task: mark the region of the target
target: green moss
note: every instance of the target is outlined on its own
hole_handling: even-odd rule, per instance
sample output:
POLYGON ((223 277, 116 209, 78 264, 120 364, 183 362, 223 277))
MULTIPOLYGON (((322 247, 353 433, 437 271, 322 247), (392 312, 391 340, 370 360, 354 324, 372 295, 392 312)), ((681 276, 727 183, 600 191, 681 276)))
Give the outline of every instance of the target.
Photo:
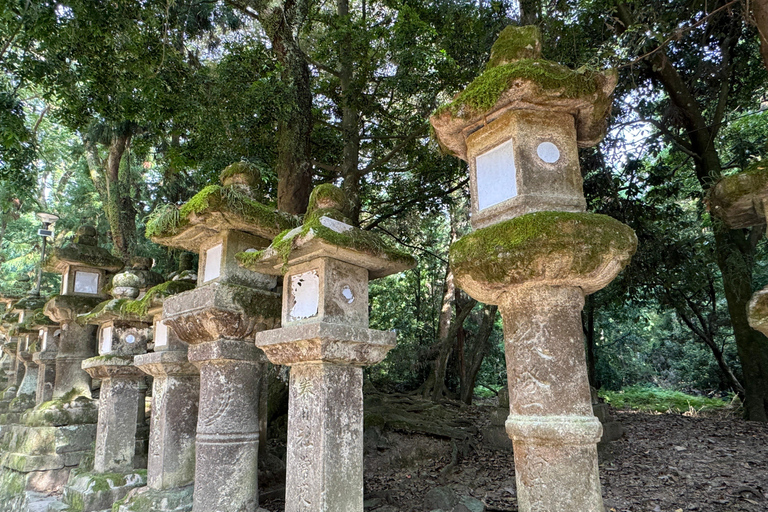
POLYGON ((84 396, 81 390, 74 389, 61 396, 39 405, 25 415, 23 422, 28 426, 51 426, 96 423, 98 414, 98 410, 96 402, 84 396))
POLYGON ((240 161, 227 166, 220 174, 219 178, 222 185, 227 185, 231 178, 237 176, 246 183, 249 187, 256 187, 261 179, 261 174, 258 168, 250 162, 240 161))
POLYGON ((334 209, 339 211, 344 215, 348 215, 351 205, 343 191, 338 187, 329 183, 316 186, 310 194, 306 215, 309 216, 318 210, 323 210, 334 209))
POLYGON ((712 189, 712 201, 715 203, 725 205, 731 204, 743 196, 761 191, 768 185, 768 161, 758 161, 747 167, 744 171, 722 178, 712 189))
POLYGON ((70 242, 59 248, 56 248, 51 256, 45 260, 45 268, 52 271, 59 262, 74 264, 115 272, 123 268, 124 264, 122 260, 114 256, 105 249, 97 246, 78 244, 70 242))
POLYGON ((265 226, 270 226, 279 231, 295 226, 298 222, 296 218, 257 202, 235 187, 225 187, 218 185, 210 185, 203 189, 180 208, 166 207, 157 210, 148 218, 146 232, 147 237, 163 237, 172 236, 189 223, 189 217, 194 214, 202 214, 209 211, 228 212, 240 215, 244 220, 265 226))
POLYGON ((534 277, 540 273, 545 261, 555 254, 568 255, 570 271, 579 275, 590 272, 599 265, 608 249, 633 254, 636 248, 637 241, 632 229, 616 220, 604 215, 585 213, 555 212, 546 211, 527 214, 472 232, 454 243, 450 249, 450 263, 455 273, 462 273, 481 277, 490 282, 523 281, 534 277))
POLYGON ((491 55, 489 61, 486 66, 486 70, 504 64, 524 59, 536 59, 540 58, 541 52, 541 34, 538 26, 525 26, 521 27, 513 26, 507 26, 499 35, 491 50, 491 55))
POLYGON ((196 283, 178 280, 180 281, 168 281, 151 288, 146 292, 145 296, 138 300, 130 300, 122 308, 123 312, 140 317, 146 316, 149 309, 154 302, 169 296, 184 292, 194 288, 196 283))
POLYGON ((56 295, 49 300, 49 304, 53 300, 54 308, 68 309, 78 314, 86 313, 91 311, 99 305, 102 301, 102 299, 98 297, 91 297, 71 295, 56 295))
POLYGON ((433 115, 438 116, 446 112, 461 118, 466 118, 490 110, 496 103, 504 92, 511 88, 514 82, 518 80, 534 81, 541 90, 558 91, 563 98, 578 98, 592 95, 599 91, 596 73, 589 71, 582 73, 550 61, 538 59, 524 59, 519 61, 490 68, 476 79, 450 103, 437 109, 433 115))
POLYGON ((732 396, 725 399, 711 398, 701 396, 691 395, 678 391, 654 387, 638 386, 632 386, 618 391, 610 391, 602 390, 598 393, 606 402, 616 408, 636 410, 647 412, 655 412, 664 413, 668 412, 683 413, 693 410, 700 412, 712 411, 728 407, 733 400, 732 396))
POLYGON ((124 310, 126 304, 132 300, 128 299, 112 299, 103 302, 98 305, 89 313, 78 316, 77 321, 83 325, 91 323, 98 324, 112 317, 116 317, 124 320, 135 319, 128 315, 124 310))
MULTIPOLYGON (((415 264, 415 259, 409 254, 394 247, 380 236, 372 232, 356 228, 340 233, 326 227, 320 223, 320 217, 310 215, 300 230, 287 230, 283 232, 274 239, 270 247, 280 256, 285 266, 295 245, 299 239, 308 235, 311 231, 315 237, 320 238, 333 245, 357 250, 374 256, 385 257, 393 261, 400 261, 411 265, 415 264)), ((249 253, 237 253, 236 258, 241 265, 247 268, 261 261, 267 251, 257 251, 249 253)))

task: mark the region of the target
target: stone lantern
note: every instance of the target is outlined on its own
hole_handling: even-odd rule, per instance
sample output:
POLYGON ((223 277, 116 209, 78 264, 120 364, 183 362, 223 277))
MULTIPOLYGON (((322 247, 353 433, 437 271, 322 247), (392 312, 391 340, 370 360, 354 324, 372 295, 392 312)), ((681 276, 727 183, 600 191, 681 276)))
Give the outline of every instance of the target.
POLYGON ((286 512, 296 512, 306 510, 363 511, 363 367, 380 362, 395 344, 395 333, 368 329, 368 281, 411 268, 416 262, 411 256, 391 248, 375 235, 350 225, 344 215, 346 201, 341 190, 330 185, 322 185, 313 191, 303 226, 282 234, 278 241, 264 251, 237 255, 243 266, 254 271, 283 276, 282 328, 258 333, 254 339, 273 364, 290 366, 286 512))
POLYGON ((199 371, 187 359, 187 344, 181 341, 163 320, 163 305, 167 297, 194 289, 196 280, 184 279, 188 274, 181 271, 174 279, 150 289, 142 299, 136 301, 137 309, 153 320, 154 352, 134 356, 134 365, 153 378, 152 408, 147 473, 147 486, 133 491, 120 506, 119 512, 131 512, 140 506, 156 512, 163 511, 175 512, 191 508, 195 466, 195 439, 198 411, 199 389, 199 371))
POLYGON ((296 225, 296 219, 259 203, 254 198, 259 175, 249 164, 239 163, 226 168, 221 175, 221 185, 209 185, 178 210, 165 210, 155 215, 147 227, 150 238, 156 243, 199 253, 198 288, 167 298, 163 305, 164 323, 172 329, 180 340, 189 344, 188 359, 200 370, 200 393, 196 440, 196 458, 193 510, 200 512, 230 511, 254 512, 258 505, 258 489, 259 401, 266 359, 253 344, 254 333, 279 326, 280 297, 276 290, 276 278, 240 268, 235 261, 235 253, 266 247, 275 235, 296 225))
POLYGON ((617 75, 575 71, 540 58, 540 36, 536 27, 507 27, 494 45, 486 72, 430 119, 441 147, 470 164, 473 231, 451 246, 450 261, 457 283, 470 295, 481 302, 498 305, 503 318, 510 407, 506 428, 514 447, 518 505, 521 512, 544 511, 603 512, 596 447, 602 433, 601 423, 593 414, 584 351, 581 315, 585 296, 604 287, 627 265, 638 244, 632 229, 609 217, 586 213, 576 148, 594 145, 603 137, 617 75))
POLYGON ((17 327, 19 341, 17 355, 19 367, 19 371, 23 371, 23 376, 14 402, 8 410, 13 413, 19 413, 36 405, 36 399, 39 371, 38 364, 33 357, 33 353, 37 352, 41 343, 40 336, 41 331, 53 324, 43 313, 43 308, 47 300, 36 296, 29 296, 17 302, 14 307, 19 311, 19 323, 17 327))
POLYGON ((113 276, 111 293, 114 298, 100 303, 93 311, 78 318, 78 323, 98 326, 98 356, 82 361, 82 367, 92 378, 101 380, 93 468, 93 472, 80 472, 71 478, 64 492, 68 501, 82 503, 81 510, 88 512, 110 508, 113 502, 122 498, 133 488, 143 486, 146 482, 145 477, 135 471, 146 466, 146 451, 147 430, 144 424, 145 417, 146 375, 133 364, 134 355, 146 353, 148 344, 152 338, 151 319, 130 306, 133 300, 145 294, 148 288, 162 281, 162 276, 150 270, 153 260, 146 258, 132 258, 130 267, 113 276), (98 484, 106 475, 119 474, 105 490, 98 484))
MULTIPOLYGON (((708 205, 710 212, 724 222, 729 229, 741 229, 755 226, 768 225, 768 162, 759 161, 747 167, 744 171, 723 178, 711 188, 708 197, 708 205)), ((747 306, 747 321, 752 328, 768 336, 768 286, 754 293, 747 306)), ((746 396, 744 405, 746 410, 763 410, 763 400, 768 399, 764 383, 754 379, 745 379, 746 396)), ((750 366, 757 368, 768 363, 768 351, 762 349, 763 357, 745 357, 740 357, 746 374, 750 366)))
POLYGON ((89 312, 109 296, 104 291, 110 275, 120 270, 124 263, 106 250, 97 246, 97 234, 95 228, 86 225, 78 229, 74 241, 54 250, 52 256, 44 263, 48 270, 62 274, 61 294, 48 301, 45 306, 45 313, 50 318, 61 325, 61 333, 56 361, 56 371, 53 398, 58 398, 75 390, 77 395, 90 397, 90 377, 81 367, 82 361, 94 355, 96 342, 95 337, 95 327, 91 325, 80 325, 75 321, 78 315, 89 312))

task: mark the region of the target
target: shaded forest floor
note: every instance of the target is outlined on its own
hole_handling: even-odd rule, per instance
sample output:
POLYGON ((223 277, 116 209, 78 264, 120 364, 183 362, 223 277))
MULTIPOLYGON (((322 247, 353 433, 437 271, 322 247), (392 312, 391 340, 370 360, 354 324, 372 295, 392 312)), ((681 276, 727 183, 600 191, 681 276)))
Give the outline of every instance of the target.
MULTIPOLYGON (((607 511, 614 512, 763 512, 768 510, 768 425, 745 421, 728 414, 689 417, 678 414, 652 414, 623 411, 614 411, 627 434, 602 452, 600 472, 607 511)), ((418 512, 431 510, 424 505, 425 494, 434 487, 450 486, 459 494, 483 500, 488 511, 516 511, 513 454, 492 449, 485 439, 495 407, 477 406, 461 408, 446 405, 453 426, 471 424, 464 440, 441 438, 433 435, 396 429, 366 433, 366 473, 365 478, 366 512, 418 512)), ((283 511, 282 499, 266 499, 261 505, 271 512, 283 511)))

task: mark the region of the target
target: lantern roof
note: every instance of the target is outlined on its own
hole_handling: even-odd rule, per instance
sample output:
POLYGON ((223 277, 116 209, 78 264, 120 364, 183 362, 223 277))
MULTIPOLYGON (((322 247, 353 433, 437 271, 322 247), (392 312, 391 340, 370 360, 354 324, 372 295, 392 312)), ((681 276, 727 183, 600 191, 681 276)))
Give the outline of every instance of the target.
POLYGON ((466 137, 497 118, 508 110, 530 110, 564 112, 574 116, 577 130, 577 144, 581 147, 594 146, 604 137, 611 106, 611 94, 619 78, 615 71, 598 72, 584 69, 575 70, 541 58, 541 36, 537 27, 524 27, 508 26, 502 31, 493 47, 485 72, 478 77, 449 103, 438 108, 429 119, 437 141, 446 152, 467 161, 466 137))

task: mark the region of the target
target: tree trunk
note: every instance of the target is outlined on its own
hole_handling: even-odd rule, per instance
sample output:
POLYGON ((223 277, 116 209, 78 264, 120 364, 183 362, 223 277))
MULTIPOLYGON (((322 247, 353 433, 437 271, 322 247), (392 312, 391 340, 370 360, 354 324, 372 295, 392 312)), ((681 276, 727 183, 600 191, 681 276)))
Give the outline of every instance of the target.
POLYGON ((427 396, 436 401, 443 397, 445 390, 445 378, 448 361, 453 343, 453 338, 451 335, 451 319, 453 315, 453 306, 455 294, 455 287, 452 269, 448 266, 446 269, 446 276, 443 288, 443 296, 441 310, 438 319, 438 336, 439 350, 434 362, 432 374, 429 381, 431 386, 427 385, 424 390, 424 396, 427 396))
MULTIPOLYGON (((742 382, 745 388, 745 413, 747 420, 768 421, 768 338, 748 326, 746 308, 752 293, 752 272, 754 264, 754 247, 743 234, 742 230, 729 230, 720 222, 715 227, 715 250, 718 266, 721 272, 728 308, 743 372, 742 382)), ((728 96, 728 86, 731 69, 729 64, 731 48, 738 43, 737 37, 725 37, 721 44, 723 85, 717 104, 711 111, 716 113, 712 123, 707 122, 704 113, 695 96, 668 58, 662 47, 644 61, 646 70, 655 81, 662 85, 670 100, 680 110, 688 141, 677 139, 694 158, 695 170, 704 194, 721 178, 722 170, 718 152, 714 143, 728 96)), ((618 17, 624 28, 620 28, 619 33, 634 23, 630 8, 625 4, 620 4, 617 8, 618 17)))
POLYGON ((598 390, 601 385, 597 377, 596 368, 596 362, 597 358, 596 354, 595 335, 595 325, 594 297, 591 295, 586 297, 585 303, 585 307, 583 311, 582 316, 585 338, 585 344, 587 364, 588 376, 590 386, 598 390))
MULTIPOLYGON (((307 61, 298 43, 298 36, 309 10, 308 0, 286 0, 282 2, 259 0, 252 0, 249 4, 256 11, 258 19, 271 41, 276 57, 283 67, 281 79, 288 86, 290 102, 289 114, 278 122, 278 152, 276 170, 278 181, 277 203, 279 209, 294 214, 300 214, 306 211, 312 183, 311 150, 310 139, 313 122, 312 115, 312 95, 310 87, 310 74, 307 61)), ((237 1, 227 0, 235 7, 250 15, 255 14, 243 4, 237 1)))
POLYGON ((482 312, 482 318, 476 334, 471 339, 471 348, 469 352, 470 361, 465 374, 462 379, 460 389, 460 400, 466 404, 471 405, 474 394, 474 390, 477 376, 482 365, 483 360, 490 351, 492 347, 490 341, 498 310, 498 306, 484 305, 482 312))
POLYGON ((104 204, 112 235, 112 239, 116 253, 127 263, 133 255, 136 242, 136 212, 131 195, 132 183, 130 169, 129 151, 131 134, 120 134, 112 137, 106 161, 105 175, 107 196, 104 204))
MULTIPOLYGON (((360 181, 361 177, 359 167, 360 137, 360 114, 357 106, 357 99, 358 91, 353 90, 354 57, 351 51, 352 30, 344 30, 342 40, 338 42, 340 48, 339 55, 339 77, 341 93, 341 103, 342 117, 341 122, 343 141, 343 158, 341 166, 342 186, 351 205, 350 217, 358 226, 361 206, 360 189, 360 181)), ((337 11, 341 23, 350 23, 349 16, 349 0, 338 0, 337 11)))
POLYGON ((521 25, 534 25, 538 23, 541 9, 541 4, 540 0, 519 0, 520 18, 521 25))
POLYGON ((765 67, 768 69, 768 0, 754 0, 751 2, 752 8, 752 13, 757 30, 759 34, 761 45, 761 53, 765 67))

